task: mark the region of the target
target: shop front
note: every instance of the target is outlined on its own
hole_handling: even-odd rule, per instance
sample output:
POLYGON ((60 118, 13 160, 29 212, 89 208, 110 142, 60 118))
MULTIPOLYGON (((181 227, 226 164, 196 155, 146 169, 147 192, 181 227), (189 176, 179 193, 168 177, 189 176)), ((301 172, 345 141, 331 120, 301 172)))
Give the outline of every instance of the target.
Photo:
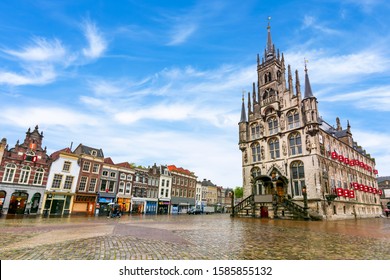
POLYGON ((24 214, 27 204, 29 196, 27 192, 21 191, 17 191, 13 193, 12 194, 10 200, 8 211, 8 214, 24 214))
POLYGON ((44 206, 43 215, 45 216, 49 215, 58 216, 68 215, 71 214, 72 206, 72 202, 74 194, 62 193, 55 194, 51 193, 47 193, 46 196, 44 206))
POLYGON ((121 205, 121 209, 123 213, 129 213, 131 208, 131 198, 122 197, 118 197, 117 200, 117 204, 121 205))
POLYGON ((146 201, 146 209, 145 214, 157 214, 157 208, 158 202, 156 201, 146 201))
POLYGON ((131 213, 134 214, 144 214, 146 201, 144 200, 146 199, 138 198, 132 198, 131 209, 131 213))
POLYGON ((170 201, 159 200, 158 205, 158 214, 166 215, 170 213, 170 201))
POLYGON ((115 202, 113 197, 99 197, 98 200, 98 202, 96 206, 96 211, 95 211, 98 216, 109 216, 110 210, 110 205, 114 203, 115 202))
POLYGON ((72 214, 82 214, 93 215, 95 210, 96 199, 96 195, 81 195, 77 194, 75 197, 73 207, 72 214))
POLYGON ((188 210, 195 206, 195 199, 187 198, 176 197, 172 197, 171 204, 171 213, 174 214, 184 214, 188 212, 188 210))

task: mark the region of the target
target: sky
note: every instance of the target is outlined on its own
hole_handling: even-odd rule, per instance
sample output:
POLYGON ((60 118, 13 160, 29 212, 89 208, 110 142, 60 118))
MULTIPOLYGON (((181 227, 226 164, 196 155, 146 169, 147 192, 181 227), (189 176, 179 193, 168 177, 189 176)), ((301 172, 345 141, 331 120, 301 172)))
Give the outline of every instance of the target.
POLYGON ((336 125, 336 117, 340 118, 343 129, 350 123, 354 140, 375 158, 379 176, 390 176, 390 16, 390 3, 386 0, 273 1, 253 0, 239 1, 218 0, 170 1, 100 0, 19 1, 3 0, 0 4, 0 138, 6 138, 12 148, 18 139, 23 142, 27 129, 38 125, 44 136, 43 143, 49 154, 60 149, 81 144, 102 149, 106 158, 110 156, 115 163, 128 162, 146 166, 157 164, 174 164, 194 172, 199 180, 207 179, 220 186, 233 187, 242 185, 241 153, 238 147, 238 127, 243 91, 252 91, 252 82, 257 82, 256 63, 257 54, 263 55, 266 44, 268 16, 270 20, 273 44, 284 54, 286 65, 290 64, 293 71, 298 70, 303 93, 304 89, 304 62, 306 58, 312 90, 318 101, 319 113, 329 124, 336 125))

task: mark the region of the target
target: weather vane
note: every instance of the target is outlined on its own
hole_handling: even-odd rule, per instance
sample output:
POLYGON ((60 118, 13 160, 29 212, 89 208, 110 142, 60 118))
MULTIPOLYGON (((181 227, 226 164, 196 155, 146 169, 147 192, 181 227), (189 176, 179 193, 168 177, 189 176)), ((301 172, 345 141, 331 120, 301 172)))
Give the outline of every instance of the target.
POLYGON ((270 24, 271 16, 268 16, 267 20, 268 18, 268 26, 270 26, 270 24))
POLYGON ((307 71, 307 64, 309 61, 309 59, 308 61, 305 57, 304 60, 305 71, 307 71))

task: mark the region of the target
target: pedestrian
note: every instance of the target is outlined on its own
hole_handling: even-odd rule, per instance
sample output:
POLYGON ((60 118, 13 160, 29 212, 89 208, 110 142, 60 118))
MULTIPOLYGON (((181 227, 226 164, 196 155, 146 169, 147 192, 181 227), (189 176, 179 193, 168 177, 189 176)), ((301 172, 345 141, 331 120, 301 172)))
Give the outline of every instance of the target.
POLYGON ((389 217, 390 211, 389 209, 385 209, 386 218, 387 217, 389 217))

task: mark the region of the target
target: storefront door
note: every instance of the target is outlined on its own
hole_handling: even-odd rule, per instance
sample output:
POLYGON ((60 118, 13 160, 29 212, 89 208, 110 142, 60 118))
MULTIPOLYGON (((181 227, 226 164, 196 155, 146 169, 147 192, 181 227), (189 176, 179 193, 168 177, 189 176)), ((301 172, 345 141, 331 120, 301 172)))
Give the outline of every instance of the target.
POLYGON ((62 215, 64 206, 64 200, 60 200, 54 199, 51 206, 50 213, 52 215, 62 215))
POLYGON ((24 192, 16 192, 12 194, 10 201, 9 209, 8 210, 8 214, 24 214, 25 209, 27 200, 28 200, 28 194, 24 192))
POLYGON ((36 192, 33 196, 32 200, 31 205, 30 213, 37 213, 38 211, 40 199, 41 198, 41 194, 37 193, 36 192))

